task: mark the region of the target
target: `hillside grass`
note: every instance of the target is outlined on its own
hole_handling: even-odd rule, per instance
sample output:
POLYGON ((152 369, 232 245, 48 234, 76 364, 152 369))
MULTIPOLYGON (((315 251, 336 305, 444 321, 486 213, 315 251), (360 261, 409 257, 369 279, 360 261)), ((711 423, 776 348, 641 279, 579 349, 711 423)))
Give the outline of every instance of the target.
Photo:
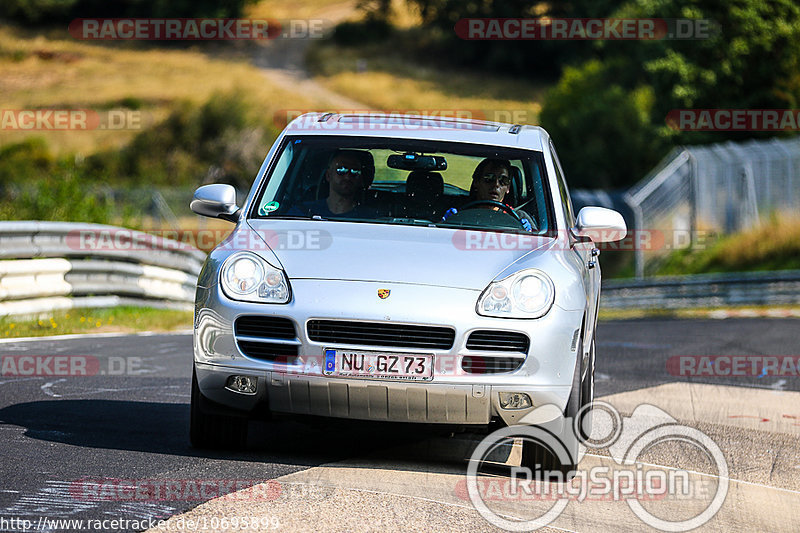
POLYGON ((388 32, 384 35, 380 29, 365 29, 357 26, 365 19, 365 14, 357 9, 338 30, 348 42, 345 46, 335 36, 312 43, 307 56, 308 67, 317 81, 330 89, 363 103, 369 108, 386 111, 407 111, 433 114, 459 112, 466 117, 537 125, 543 96, 547 86, 482 72, 448 68, 416 60, 410 51, 420 36, 421 20, 417 7, 403 0, 393 0, 388 32))
POLYGON ((324 19, 334 13, 350 13, 354 11, 358 0, 265 0, 246 6, 245 11, 245 17, 250 18, 284 21, 288 19, 299 19, 320 18, 324 19))
POLYGON ((512 79, 460 71, 445 71, 429 66, 416 64, 402 56, 402 52, 389 44, 370 44, 357 47, 341 46, 328 40, 314 43, 309 51, 308 64, 315 80, 332 90, 365 104, 367 108, 386 111, 412 112, 436 115, 442 114, 497 121, 536 124, 541 110, 541 102, 545 87, 538 87, 512 79))
MULTIPOLYGON (((0 93, 3 97, 3 109, 24 109, 55 108, 104 110, 125 109, 139 112, 145 128, 165 119, 178 101, 188 101, 199 105, 215 93, 238 90, 246 93, 254 104, 254 112, 271 118, 277 110, 289 107, 307 108, 318 104, 301 95, 272 85, 257 68, 252 66, 244 45, 223 46, 217 43, 185 47, 161 47, 149 43, 127 42, 92 43, 73 40, 64 30, 38 31, 0 24, 0 93)), ((140 130, 57 131, 24 131, 0 130, 0 145, 18 142, 31 137, 43 137, 56 154, 89 154, 126 145, 140 130)))
POLYGON ((765 221, 758 227, 732 235, 722 237, 702 249, 685 249, 672 252, 659 266, 654 275, 681 275, 705 273, 764 271, 800 269, 800 218, 793 214, 778 214, 765 221))

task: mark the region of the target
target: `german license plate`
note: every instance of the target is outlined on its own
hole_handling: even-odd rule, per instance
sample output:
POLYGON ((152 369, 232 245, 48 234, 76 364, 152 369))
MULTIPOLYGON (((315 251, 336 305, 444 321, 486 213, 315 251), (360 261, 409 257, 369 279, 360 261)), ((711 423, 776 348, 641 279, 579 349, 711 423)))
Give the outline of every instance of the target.
POLYGON ((413 381, 422 381, 431 380, 433 376, 433 354, 402 354, 394 353, 325 349, 325 360, 323 372, 326 375, 344 377, 386 379, 413 381))

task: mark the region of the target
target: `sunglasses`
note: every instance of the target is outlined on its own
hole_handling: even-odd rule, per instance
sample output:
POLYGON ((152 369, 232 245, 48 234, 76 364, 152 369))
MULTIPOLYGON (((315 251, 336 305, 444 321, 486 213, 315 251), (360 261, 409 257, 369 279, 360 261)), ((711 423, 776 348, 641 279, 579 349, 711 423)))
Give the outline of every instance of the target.
POLYGON ((340 166, 335 169, 338 176, 344 176, 350 173, 352 177, 360 177, 363 171, 359 169, 348 168, 344 166, 340 166))
POLYGON ((483 183, 488 185, 493 184, 497 181, 502 186, 510 186, 510 177, 503 175, 499 175, 491 173, 487 173, 481 177, 483 183))

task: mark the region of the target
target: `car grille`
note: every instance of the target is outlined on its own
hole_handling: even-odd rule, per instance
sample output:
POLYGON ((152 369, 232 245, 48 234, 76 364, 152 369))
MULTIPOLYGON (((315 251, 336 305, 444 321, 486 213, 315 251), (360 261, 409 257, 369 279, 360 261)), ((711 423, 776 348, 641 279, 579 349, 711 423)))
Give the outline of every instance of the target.
POLYGON ((511 372, 517 370, 524 363, 524 358, 504 357, 476 356, 464 356, 462 359, 462 370, 467 373, 474 374, 493 374, 511 372))
POLYGON ((300 343, 297 339, 294 324, 291 320, 281 317, 254 315, 238 317, 233 325, 237 344, 242 353, 251 358, 275 362, 294 363, 297 357, 300 343), (271 341, 296 341, 294 342, 269 342, 271 341))
POLYGON ((471 350, 492 351, 509 351, 527 353, 529 346, 529 339, 527 335, 515 332, 486 330, 479 330, 471 333, 468 338, 466 345, 467 349, 471 350))
POLYGON ((287 318, 270 316, 250 315, 237 317, 234 327, 236 336, 248 336, 291 340, 296 338, 295 328, 293 322, 287 318))
POLYGON ((455 337, 455 329, 444 327, 410 325, 386 323, 328 320, 310 320, 307 326, 308 336, 312 341, 321 342, 409 348, 439 349, 446 350, 453 346, 455 337))

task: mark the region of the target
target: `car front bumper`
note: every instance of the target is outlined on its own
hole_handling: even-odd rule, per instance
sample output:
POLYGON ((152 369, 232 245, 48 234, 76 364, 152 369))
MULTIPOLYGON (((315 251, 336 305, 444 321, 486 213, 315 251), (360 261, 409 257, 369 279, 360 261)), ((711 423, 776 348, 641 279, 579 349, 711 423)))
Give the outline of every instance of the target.
POLYGON ((284 305, 257 304, 229 300, 217 284, 197 289, 194 331, 194 361, 200 392, 208 399, 229 408, 251 413, 265 405, 271 412, 385 421, 467 425, 486 425, 495 417, 508 424, 515 424, 533 408, 553 403, 563 412, 570 394, 578 350, 576 341, 584 310, 565 310, 555 305, 545 317, 534 320, 503 319, 479 316, 474 310, 480 291, 417 285, 352 281, 292 280, 292 302, 284 305), (308 338, 306 324, 310 319, 346 320, 454 327, 455 340, 450 350, 439 350, 315 342, 308 338), (456 362, 438 368, 431 381, 417 382, 324 376, 308 362, 320 359, 326 348, 432 354, 435 360, 456 362), (237 342, 233 327, 236 318, 245 315, 265 315, 289 318, 294 324, 300 355, 296 364, 256 359, 244 355, 237 342), (466 339, 474 330, 497 330, 525 333, 531 341, 523 364, 516 371, 494 374, 470 374, 461 370, 460 361, 463 356, 481 354, 466 347, 466 339), (534 407, 527 409, 504 409, 499 402, 499 392, 525 393, 530 396, 534 407), (250 376, 257 381, 256 394, 243 394, 226 387, 230 376, 250 376), (391 297, 382 301, 375 296, 378 288, 392 290, 391 297))

